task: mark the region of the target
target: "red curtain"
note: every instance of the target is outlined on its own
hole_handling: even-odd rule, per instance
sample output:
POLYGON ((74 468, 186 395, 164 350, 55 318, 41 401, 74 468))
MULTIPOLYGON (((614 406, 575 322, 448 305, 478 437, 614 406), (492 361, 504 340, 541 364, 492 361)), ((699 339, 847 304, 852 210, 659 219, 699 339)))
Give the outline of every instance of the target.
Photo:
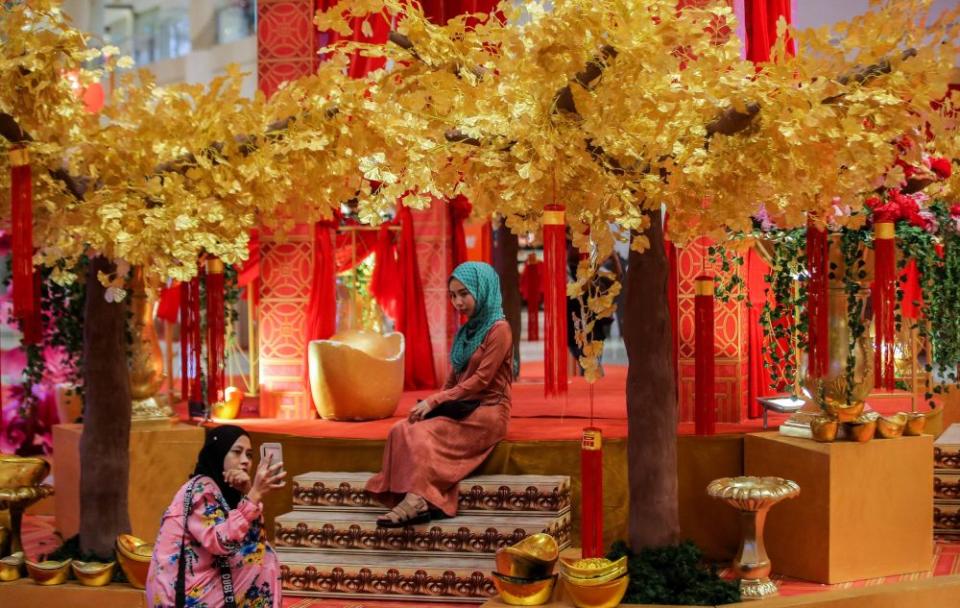
POLYGON ((749 370, 748 381, 748 417, 755 418, 762 416, 762 409, 756 399, 776 393, 770 388, 772 381, 770 370, 764 366, 763 349, 765 334, 760 322, 761 313, 766 302, 768 285, 765 276, 769 271, 769 267, 755 250, 751 249, 747 255, 746 270, 747 274, 748 318, 748 366, 749 370))
POLYGON ((398 258, 397 242, 394 236, 397 232, 390 229, 394 223, 382 225, 377 235, 378 239, 375 252, 376 260, 371 279, 370 288, 371 292, 385 314, 394 320, 398 319, 398 312, 399 302, 402 296, 402 289, 401 270, 398 258))
POLYGON ((664 246, 668 264, 668 303, 670 315, 672 343, 673 370, 675 385, 675 394, 679 401, 680 376, 679 371, 679 282, 678 253, 676 245, 669 238, 669 216, 664 218, 664 246))
POLYGON ((178 321, 178 315, 180 311, 181 295, 181 282, 175 281, 169 286, 163 287, 160 293, 158 305, 155 317, 166 322, 175 323, 178 321))
MULTIPOLYGON (((362 18, 355 18, 351 20, 352 33, 347 39, 353 41, 360 41, 379 44, 386 43, 390 28, 390 24, 381 14, 360 19, 362 18), (371 36, 364 35, 363 31, 364 21, 370 25, 371 36)), ((350 56, 349 76, 353 78, 361 78, 370 72, 383 67, 385 63, 385 59, 378 57, 363 57, 359 53, 355 53, 350 56)), ((331 44, 343 38, 336 32, 332 31, 320 32, 320 46, 331 44)), ((339 0, 316 0, 316 10, 325 10, 336 5, 339 0)), ((321 60, 328 59, 329 55, 321 56, 321 60)))
POLYGON ((450 219, 452 239, 452 263, 454 268, 460 264, 468 260, 466 239, 464 227, 464 223, 469 217, 472 210, 472 205, 468 199, 463 195, 459 195, 448 202, 450 219))
POLYGON ((401 233, 398 257, 402 287, 402 296, 399 301, 396 322, 397 330, 405 335, 405 390, 435 389, 437 385, 429 327, 417 259, 413 217, 411 211, 405 205, 399 205, 398 214, 401 227, 401 233))
MULTIPOLYGON (((335 269, 337 274, 351 270, 362 262, 375 251, 378 239, 378 234, 376 230, 354 230, 337 231, 336 235, 334 256, 335 260, 335 269)), ((343 224, 349 226, 359 226, 360 224, 353 219, 343 224)))
POLYGON ((314 254, 311 290, 307 308, 303 374, 305 391, 309 402, 313 402, 309 376, 309 341, 320 340, 330 338, 336 332, 336 293, 335 266, 332 231, 337 224, 332 221, 321 221, 314 224, 314 254))
MULTIPOLYGON (((788 25, 792 24, 791 0, 745 0, 745 19, 747 58, 752 61, 757 62, 769 61, 771 48, 776 42, 778 20, 783 16, 788 25)), ((787 43, 787 50, 792 54, 794 50, 794 43, 791 38, 787 43)))
POLYGON ((544 281, 543 264, 536 259, 534 254, 530 254, 531 258, 526 261, 520 277, 521 293, 527 303, 528 319, 528 341, 539 341, 539 311, 543 293, 544 281))

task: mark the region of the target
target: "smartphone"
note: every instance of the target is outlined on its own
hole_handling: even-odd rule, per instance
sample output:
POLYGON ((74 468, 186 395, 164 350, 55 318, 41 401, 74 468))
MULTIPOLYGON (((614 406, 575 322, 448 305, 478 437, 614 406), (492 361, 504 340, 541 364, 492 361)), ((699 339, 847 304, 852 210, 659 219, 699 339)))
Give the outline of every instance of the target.
POLYGON ((266 443, 262 443, 260 447, 260 462, 266 462, 270 458, 271 465, 283 462, 282 446, 280 443, 272 442, 268 442, 266 443))

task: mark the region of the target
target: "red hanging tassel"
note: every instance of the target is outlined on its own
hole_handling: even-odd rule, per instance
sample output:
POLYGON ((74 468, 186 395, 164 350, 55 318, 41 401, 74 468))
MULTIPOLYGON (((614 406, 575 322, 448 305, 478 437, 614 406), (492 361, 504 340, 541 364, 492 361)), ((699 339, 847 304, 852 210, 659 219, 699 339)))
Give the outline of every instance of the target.
POLYGON ((181 339, 181 382, 182 398, 193 404, 202 404, 203 400, 201 380, 201 351, 202 347, 200 329, 200 275, 187 282, 182 283, 180 341, 181 339))
POLYGON ((543 214, 543 233, 545 284, 544 295, 545 327, 545 396, 565 394, 567 390, 567 309, 566 286, 566 248, 564 207, 560 205, 548 205, 543 214))
POLYGON ((816 225, 815 218, 810 218, 807 225, 806 240, 806 250, 808 274, 806 309, 808 324, 808 375, 813 378, 822 378, 827 372, 829 367, 828 332, 829 323, 828 276, 829 268, 827 231, 816 225))
POLYGON ((42 276, 39 271, 34 271, 31 279, 32 289, 35 297, 32 303, 30 312, 22 320, 23 337, 22 341, 24 345, 41 345, 43 341, 43 327, 41 302, 42 276))
POLYGON ((192 295, 192 287, 195 281, 185 281, 180 284, 181 295, 180 296, 180 342, 181 384, 181 392, 180 396, 181 400, 188 400, 190 385, 190 339, 191 331, 190 306, 192 295))
POLYGON ((9 159, 11 167, 11 218, 13 309, 14 316, 26 320, 30 318, 34 305, 33 251, 32 222, 32 176, 28 150, 24 148, 15 148, 9 151, 9 159))
POLYGON ((715 393, 714 324, 714 281, 712 276, 700 275, 695 280, 695 296, 694 300, 695 316, 695 431, 697 435, 713 435, 716 431, 715 393))
POLYGON ((882 221, 874 224, 875 279, 873 287, 873 294, 875 321, 875 386, 890 391, 895 388, 894 355, 896 290, 895 227, 893 222, 882 221))
POLYGON ((212 404, 222 400, 222 393, 225 388, 225 322, 224 299, 224 265, 221 260, 215 258, 207 260, 206 291, 207 336, 207 403, 212 404))
POLYGON ((602 434, 600 428, 588 427, 583 429, 581 445, 581 541, 583 558, 601 557, 605 554, 603 542, 603 467, 602 434))

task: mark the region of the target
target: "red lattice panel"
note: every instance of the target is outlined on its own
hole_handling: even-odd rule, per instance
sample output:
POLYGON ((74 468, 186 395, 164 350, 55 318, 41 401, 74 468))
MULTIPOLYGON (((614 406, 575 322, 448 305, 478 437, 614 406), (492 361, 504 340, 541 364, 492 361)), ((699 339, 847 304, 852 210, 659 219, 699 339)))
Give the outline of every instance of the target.
POLYGON ((258 86, 268 97, 284 82, 310 74, 314 71, 318 62, 318 33, 313 24, 314 0, 259 0, 257 4, 258 16, 258 86))

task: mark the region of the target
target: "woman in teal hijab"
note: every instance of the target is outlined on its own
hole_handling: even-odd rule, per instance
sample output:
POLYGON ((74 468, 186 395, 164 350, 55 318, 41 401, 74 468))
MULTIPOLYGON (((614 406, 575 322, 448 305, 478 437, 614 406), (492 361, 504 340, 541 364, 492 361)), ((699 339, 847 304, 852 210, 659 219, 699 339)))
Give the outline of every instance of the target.
POLYGON ((393 509, 378 519, 378 526, 397 527, 428 521, 433 515, 452 516, 456 514, 459 482, 477 468, 506 433, 510 412, 510 390, 514 369, 511 331, 503 313, 499 276, 490 265, 478 262, 467 262, 455 268, 448 282, 449 295, 454 309, 467 318, 456 334, 450 353, 450 372, 442 390, 423 399, 412 408, 407 419, 392 428, 385 447, 382 470, 367 483, 366 490, 393 509))

